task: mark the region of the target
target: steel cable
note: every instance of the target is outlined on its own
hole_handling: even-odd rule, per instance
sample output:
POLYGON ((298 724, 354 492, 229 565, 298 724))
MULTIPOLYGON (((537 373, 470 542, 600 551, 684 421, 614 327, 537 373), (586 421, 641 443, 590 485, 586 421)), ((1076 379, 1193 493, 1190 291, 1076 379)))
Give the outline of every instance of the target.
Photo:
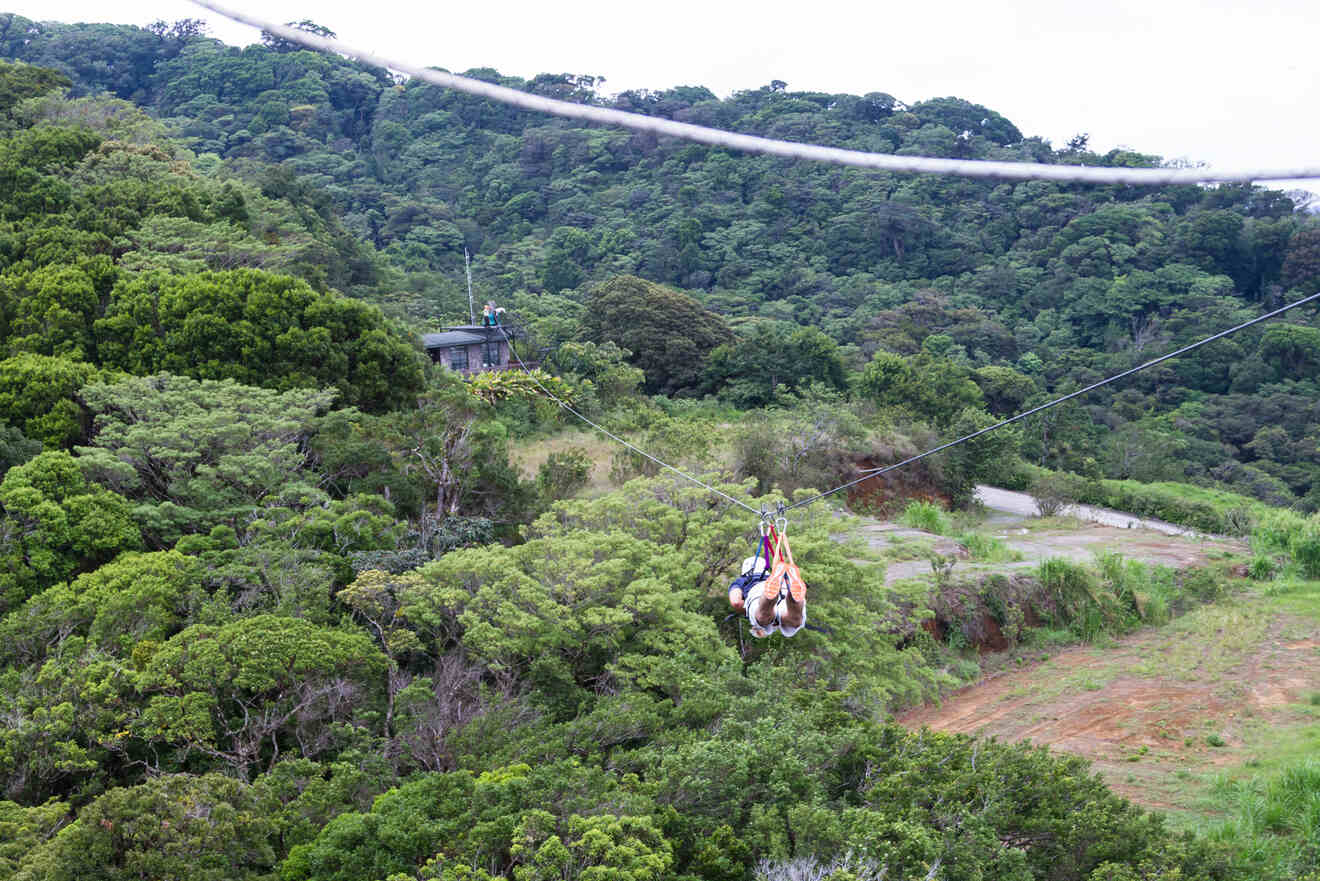
POLYGON ((496 325, 509 346, 510 352, 517 361, 521 369, 541 390, 547 396, 565 410, 596 430, 656 464, 701 487, 759 516, 762 512, 666 462, 627 441, 596 423, 579 412, 561 398, 556 395, 528 368, 514 349, 512 340, 502 326, 496 325))
POLYGON ((1011 417, 888 466, 869 470, 861 477, 835 488, 789 506, 786 510, 804 506, 870 479, 884 474, 1013 423, 1136 373, 1220 339, 1320 298, 1320 293, 1317 293, 1161 356, 1011 417))
POLYGON ((1037 163, 902 156, 806 144, 737 133, 607 108, 553 99, 478 80, 388 58, 347 45, 341 41, 266 20, 210 0, 190 0, 195 4, 232 20, 255 27, 304 46, 353 58, 366 64, 402 73, 429 83, 536 112, 673 137, 732 150, 880 170, 951 175, 1002 180, 1034 180, 1104 184, 1157 185, 1284 180, 1320 178, 1320 166, 1215 170, 1204 168, 1111 168, 1037 163))
MULTIPOLYGON (((734 150, 882 170, 942 174, 996 179, 1156 185, 1320 178, 1320 166, 1289 169, 1257 169, 1217 172, 1204 169, 1124 169, 900 156, 841 149, 745 135, 611 109, 556 100, 428 68, 421 68, 360 50, 336 40, 262 19, 209 0, 191 0, 194 4, 310 48, 344 55, 374 66, 401 72, 429 83, 533 111, 675 137, 734 150)), ((893 464, 865 472, 861 477, 783 508, 787 511, 803 507, 839 492, 1011 424, 1320 298, 1319 292, 1036 407, 893 464)), ((501 326, 501 331, 521 369, 551 400, 589 426, 641 456, 720 497, 761 517, 764 513, 664 461, 605 429, 556 396, 527 368, 501 326)))

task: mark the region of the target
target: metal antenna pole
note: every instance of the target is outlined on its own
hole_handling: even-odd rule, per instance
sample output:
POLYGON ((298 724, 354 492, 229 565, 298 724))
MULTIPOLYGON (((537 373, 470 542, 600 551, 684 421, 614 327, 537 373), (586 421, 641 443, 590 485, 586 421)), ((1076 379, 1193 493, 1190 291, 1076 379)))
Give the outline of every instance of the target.
POLYGON ((475 315, 472 288, 472 278, 470 264, 470 256, 466 245, 464 250, 468 297, 469 297, 469 311, 470 325, 475 325, 475 315))

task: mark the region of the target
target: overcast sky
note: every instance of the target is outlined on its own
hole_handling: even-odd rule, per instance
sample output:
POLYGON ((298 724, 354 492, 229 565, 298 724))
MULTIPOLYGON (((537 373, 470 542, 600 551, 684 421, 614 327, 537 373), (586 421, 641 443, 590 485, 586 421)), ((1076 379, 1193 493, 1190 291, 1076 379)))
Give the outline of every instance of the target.
MULTIPOLYGON (((649 4, 610 1, 405 4, 399 0, 348 3, 341 0, 226 0, 250 12, 282 21, 310 18, 354 45, 405 61, 457 71, 486 66, 517 76, 565 72, 604 76, 604 92, 701 84, 722 96, 779 79, 796 89, 862 94, 878 90, 910 103, 933 97, 957 96, 999 111, 1023 131, 1062 146, 1076 133, 1089 132, 1093 150, 1121 146, 1223 168, 1320 164, 1320 4, 1311 0, 1267 0, 1268 9, 1249 9, 1242 0, 1102 0, 1076 4, 1054 0, 913 2, 740 3, 680 0, 649 4)), ((256 31, 224 20, 183 0, 40 0, 0 0, 0 8, 39 20, 145 23, 189 17, 209 20, 211 35, 238 45, 257 41, 256 31)))

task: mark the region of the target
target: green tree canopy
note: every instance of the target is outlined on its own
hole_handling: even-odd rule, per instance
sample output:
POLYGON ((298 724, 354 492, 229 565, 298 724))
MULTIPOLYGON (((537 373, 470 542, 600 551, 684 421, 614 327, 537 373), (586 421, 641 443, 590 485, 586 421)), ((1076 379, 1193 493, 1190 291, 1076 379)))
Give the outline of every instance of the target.
POLYGON ((307 283, 250 269, 182 276, 155 273, 127 279, 115 288, 105 317, 96 323, 103 363, 139 375, 171 370, 201 379, 232 379, 249 384, 285 389, 297 386, 334 386, 342 390, 345 402, 374 412, 399 405, 422 388, 421 365, 415 347, 388 328, 377 308, 333 294, 316 293, 307 283))
POLYGON ((25 100, 56 90, 68 88, 72 83, 68 77, 58 71, 22 63, 0 62, 0 113, 7 119, 13 120, 15 107, 25 100))
POLYGON ((241 385, 233 380, 201 380, 167 374, 88 385, 82 392, 88 407, 96 417, 91 446, 79 448, 81 465, 98 480, 139 501, 136 512, 157 541, 170 542, 181 533, 209 531, 215 525, 241 523, 260 507, 302 506, 322 500, 313 476, 303 473, 307 456, 300 445, 310 430, 313 418, 335 399, 337 391, 297 389, 281 392, 241 385))
POLYGON ((721 318, 706 310, 685 294, 633 276, 620 276, 597 288, 590 297, 583 321, 583 333, 588 340, 599 343, 611 342, 632 353, 630 361, 645 372, 647 392, 669 394, 694 389, 699 383, 702 366, 714 348, 729 339, 729 331, 721 318))
POLYGON ((90 426, 88 415, 77 399, 77 393, 96 374, 92 365, 63 358, 25 353, 0 361, 0 412, 27 436, 41 442, 49 448, 68 448, 84 439, 90 426))
POLYGON ((946 359, 925 352, 912 358, 878 351, 863 370, 858 382, 859 391, 869 399, 881 405, 904 408, 916 415, 930 420, 938 426, 947 426, 965 407, 983 407, 984 398, 969 369, 946 359))
POLYGON ((138 786, 118 788, 99 797, 80 812, 79 819, 28 854, 14 878, 69 881, 91 877, 120 881, 150 877, 162 881, 271 881, 276 858, 270 839, 272 828, 250 786, 217 773, 199 776, 179 774, 160 777, 138 786))
POLYGON ((63 452, 45 452, 23 464, 10 468, 0 486, 0 614, 14 608, 36 591, 81 572, 91 571, 123 550, 139 548, 143 540, 126 499, 87 480, 73 456, 63 452))
POLYGON ((42 444, 38 441, 27 439, 20 430, 0 420, 0 480, 2 480, 6 472, 13 466, 27 461, 42 450, 42 444))
POLYGON ((126 553, 93 571, 41 592, 0 622, 7 641, 0 657, 30 663, 58 650, 62 641, 71 637, 82 637, 91 647, 126 658, 141 640, 162 641, 179 631, 206 601, 201 589, 201 571, 196 562, 174 551, 151 553, 126 553))
POLYGON ((197 753, 246 778, 259 764, 272 765, 283 752, 296 748, 307 758, 317 758, 334 748, 333 725, 351 720, 371 703, 369 688, 385 673, 385 658, 366 635, 324 628, 300 619, 260 615, 217 626, 195 624, 161 645, 144 670, 137 686, 150 700, 137 726, 138 734, 150 741, 197 753))
POLYGON ((836 390, 846 389, 846 379, 836 343, 816 328, 793 326, 783 322, 758 321, 746 332, 738 334, 733 341, 717 346, 710 354, 704 373, 704 389, 726 396, 741 407, 749 408, 771 404, 779 391, 797 391, 814 382, 836 390))

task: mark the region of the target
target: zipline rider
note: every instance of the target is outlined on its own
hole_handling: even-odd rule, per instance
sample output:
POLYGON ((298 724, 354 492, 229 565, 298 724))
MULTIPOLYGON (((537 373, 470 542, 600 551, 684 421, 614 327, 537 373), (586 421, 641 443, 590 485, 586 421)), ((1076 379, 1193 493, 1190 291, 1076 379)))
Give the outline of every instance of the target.
POLYGON ((762 520, 760 540, 755 555, 745 560, 739 576, 731 583, 728 596, 731 607, 738 612, 746 612, 754 637, 765 638, 777 632, 786 637, 791 637, 806 624, 806 588, 799 569, 795 564, 786 537, 786 520, 781 519, 779 530, 762 520))

